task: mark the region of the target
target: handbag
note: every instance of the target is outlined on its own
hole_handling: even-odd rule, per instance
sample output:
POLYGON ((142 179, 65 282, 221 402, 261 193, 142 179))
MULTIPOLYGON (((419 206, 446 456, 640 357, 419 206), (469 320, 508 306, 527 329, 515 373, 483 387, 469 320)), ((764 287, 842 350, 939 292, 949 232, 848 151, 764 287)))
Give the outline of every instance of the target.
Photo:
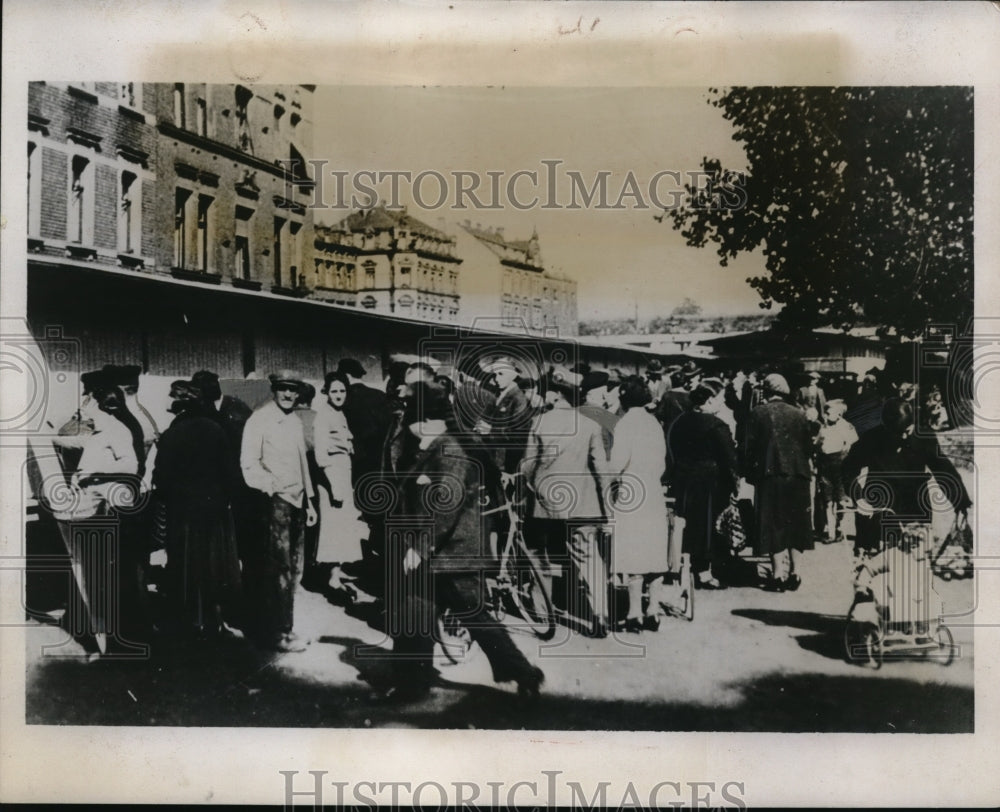
POLYGON ((730 501, 726 508, 719 514, 715 524, 715 530, 728 544, 731 551, 735 553, 743 549, 747 545, 748 539, 735 495, 730 497, 730 501))

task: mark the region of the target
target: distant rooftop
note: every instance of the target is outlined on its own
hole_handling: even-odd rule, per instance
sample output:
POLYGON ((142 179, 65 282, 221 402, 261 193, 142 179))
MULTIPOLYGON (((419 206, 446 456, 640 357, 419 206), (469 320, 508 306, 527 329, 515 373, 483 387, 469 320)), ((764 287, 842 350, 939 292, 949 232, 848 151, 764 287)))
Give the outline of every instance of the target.
POLYGON ((324 230, 330 233, 375 233, 394 230, 405 230, 410 233, 450 243, 453 238, 438 229, 432 227, 408 214, 406 207, 396 210, 390 210, 382 206, 371 209, 362 209, 351 213, 335 225, 324 228, 320 226, 317 230, 324 230))

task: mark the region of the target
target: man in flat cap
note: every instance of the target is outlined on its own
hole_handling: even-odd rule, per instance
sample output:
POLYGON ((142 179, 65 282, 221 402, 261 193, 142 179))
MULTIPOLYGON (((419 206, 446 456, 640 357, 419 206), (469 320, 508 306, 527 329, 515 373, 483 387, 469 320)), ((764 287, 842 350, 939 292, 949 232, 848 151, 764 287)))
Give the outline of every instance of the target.
POLYGON ((477 431, 484 436, 484 441, 495 453, 497 463, 502 471, 509 474, 515 472, 525 452, 525 446, 533 415, 533 411, 524 392, 518 384, 518 377, 523 373, 513 359, 507 356, 500 356, 488 365, 487 371, 491 373, 499 391, 495 404, 483 417, 477 426, 477 431))
POLYGON ((269 376, 274 400, 259 409, 247 420, 242 439, 241 464, 244 478, 248 486, 260 492, 269 500, 268 519, 269 531, 263 539, 262 547, 253 554, 244 580, 251 606, 256 610, 256 631, 260 645, 279 651, 298 651, 305 647, 294 631, 294 595, 302 575, 304 532, 306 525, 312 526, 317 520, 313 485, 309 471, 303 424, 294 409, 305 384, 299 374, 289 369, 269 376))

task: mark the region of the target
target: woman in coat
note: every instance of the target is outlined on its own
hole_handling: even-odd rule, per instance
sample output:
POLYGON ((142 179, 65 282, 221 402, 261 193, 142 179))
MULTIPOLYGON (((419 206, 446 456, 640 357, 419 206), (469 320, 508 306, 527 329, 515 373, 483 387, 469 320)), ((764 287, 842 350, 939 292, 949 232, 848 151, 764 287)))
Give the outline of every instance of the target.
POLYGON ((814 547, 810 513, 810 483, 812 475, 810 455, 814 442, 816 424, 808 420, 803 410, 787 402, 790 392, 787 381, 780 374, 769 374, 763 381, 764 402, 754 409, 748 422, 744 463, 745 478, 755 486, 755 504, 757 524, 756 554, 770 556, 772 561, 771 579, 764 587, 770 591, 796 591, 801 583, 797 565, 800 554, 814 547))
POLYGON ((224 431, 209 410, 199 388, 187 381, 175 381, 171 387, 171 411, 177 416, 160 438, 153 479, 165 505, 167 563, 165 585, 175 627, 178 631, 214 636, 223 632, 225 619, 234 619, 241 583, 239 562, 230 506, 237 474, 232 458, 230 443, 224 431))
POLYGON ((669 431, 669 451, 671 459, 671 490, 676 500, 678 514, 685 519, 683 550, 690 555, 692 567, 696 575, 695 588, 720 589, 725 587, 713 573, 712 562, 719 563, 724 559, 722 546, 715 530, 718 517, 728 505, 737 483, 737 461, 735 444, 729 426, 714 413, 724 404, 725 388, 721 381, 706 378, 691 391, 688 409, 676 419, 669 431))
POLYGON ((665 468, 666 449, 663 432, 657 420, 645 407, 652 400, 647 382, 638 376, 630 376, 623 381, 619 388, 621 406, 626 412, 615 425, 610 459, 611 477, 617 485, 614 502, 614 539, 613 570, 628 581, 629 606, 625 631, 639 632, 643 627, 655 631, 659 626, 655 604, 651 601, 643 619, 642 601, 644 584, 667 570, 667 545, 668 535, 667 512, 660 484, 665 468))

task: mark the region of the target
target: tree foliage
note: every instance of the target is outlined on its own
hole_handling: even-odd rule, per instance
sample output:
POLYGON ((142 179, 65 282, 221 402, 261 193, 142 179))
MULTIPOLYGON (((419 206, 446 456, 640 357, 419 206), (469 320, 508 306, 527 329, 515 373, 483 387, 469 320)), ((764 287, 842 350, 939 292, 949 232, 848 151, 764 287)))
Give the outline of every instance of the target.
POLYGON ((669 212, 674 226, 693 247, 715 242, 722 266, 742 252, 762 250, 768 274, 747 280, 762 296, 761 306, 784 305, 778 321, 790 329, 830 325, 846 328, 865 321, 907 335, 918 335, 930 323, 948 323, 964 329, 973 312, 973 89, 961 87, 813 88, 735 88, 712 91, 710 101, 734 127, 734 139, 744 145, 748 171, 741 177, 712 157, 702 161, 708 182, 689 189, 692 205, 669 212))
POLYGON ((696 301, 689 297, 685 297, 681 303, 672 310, 671 315, 678 318, 689 317, 696 317, 702 314, 702 307, 696 301))

